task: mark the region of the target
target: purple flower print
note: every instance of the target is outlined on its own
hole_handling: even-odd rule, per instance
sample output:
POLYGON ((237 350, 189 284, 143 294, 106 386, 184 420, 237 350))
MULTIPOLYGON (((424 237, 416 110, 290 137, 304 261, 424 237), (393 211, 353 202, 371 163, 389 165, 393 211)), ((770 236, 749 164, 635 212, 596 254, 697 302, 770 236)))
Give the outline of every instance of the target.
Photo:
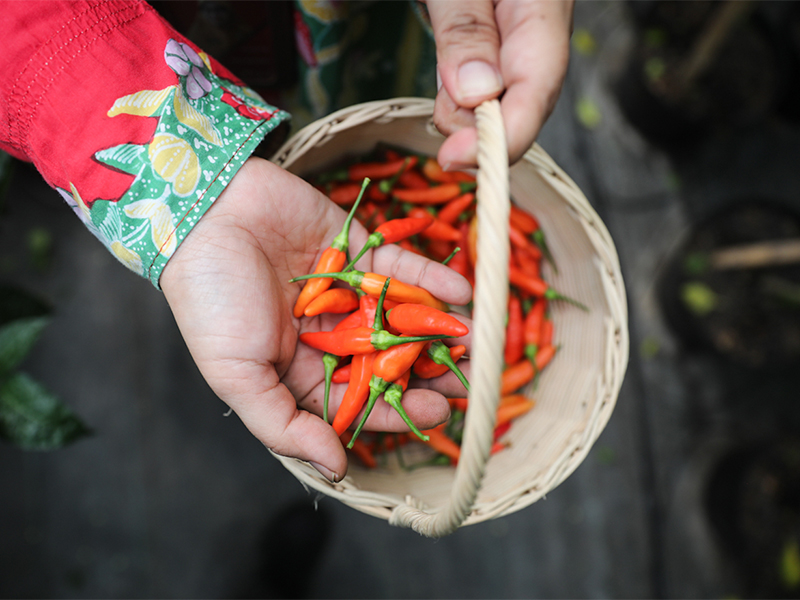
POLYGON ((196 51, 186 44, 170 39, 166 45, 164 56, 167 65, 180 76, 186 77, 186 92, 191 99, 199 99, 211 91, 212 85, 203 73, 204 63, 196 51))

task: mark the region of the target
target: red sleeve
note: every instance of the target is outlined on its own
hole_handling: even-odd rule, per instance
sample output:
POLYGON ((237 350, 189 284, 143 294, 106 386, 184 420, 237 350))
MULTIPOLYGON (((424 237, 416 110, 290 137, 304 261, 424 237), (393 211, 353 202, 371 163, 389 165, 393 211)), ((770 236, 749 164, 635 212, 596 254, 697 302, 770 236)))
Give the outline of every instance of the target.
POLYGON ((196 221, 201 217, 264 136, 289 115, 270 106, 218 63, 191 44, 144 2, 114 0, 66 1, 0 1, 0 30, 4 38, 0 61, 0 148, 19 158, 31 161, 51 186, 57 189, 92 231, 125 265, 156 282, 164 265, 196 221))

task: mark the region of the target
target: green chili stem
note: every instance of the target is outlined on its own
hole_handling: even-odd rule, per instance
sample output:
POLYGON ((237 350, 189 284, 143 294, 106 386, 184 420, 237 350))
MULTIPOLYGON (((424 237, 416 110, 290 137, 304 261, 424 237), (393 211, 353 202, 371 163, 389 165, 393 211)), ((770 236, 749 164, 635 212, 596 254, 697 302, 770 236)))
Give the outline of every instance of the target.
POLYGON ((365 191, 370 182, 370 178, 365 178, 358 196, 350 211, 340 232, 334 239, 331 246, 343 252, 347 251, 349 242, 349 232, 351 223, 365 191))
POLYGON ((347 446, 350 450, 364 426, 376 402, 379 395, 385 391, 389 384, 389 383, 377 376, 373 375, 370 381, 370 394, 367 401, 365 413, 352 436, 352 437, 347 446))
POLYGON ((325 384, 323 410, 323 417, 325 422, 329 424, 328 414, 329 398, 332 375, 340 360, 339 356, 329 353, 324 353, 322 359, 325 372, 325 384))
POLYGON ((453 258, 461 249, 460 247, 456 247, 452 252, 446 259, 442 261, 441 265, 447 265, 453 258))
POLYGON ((449 348, 440 341, 435 341, 428 350, 428 355, 435 363, 448 366, 455 374, 462 383, 468 392, 470 392, 470 385, 463 373, 453 360, 450 354, 449 348))
POLYGON ((577 307, 585 311, 586 312, 590 312, 590 309, 585 305, 576 300, 573 299, 558 292, 552 288, 548 288, 544 295, 545 298, 549 300, 555 300, 564 301, 577 307))
POLYGON ((411 431, 423 441, 428 441, 429 437, 421 432, 418 428, 412 421, 406 412, 401 403, 403 393, 402 386, 393 383, 384 394, 384 401, 388 404, 400 415, 411 431))

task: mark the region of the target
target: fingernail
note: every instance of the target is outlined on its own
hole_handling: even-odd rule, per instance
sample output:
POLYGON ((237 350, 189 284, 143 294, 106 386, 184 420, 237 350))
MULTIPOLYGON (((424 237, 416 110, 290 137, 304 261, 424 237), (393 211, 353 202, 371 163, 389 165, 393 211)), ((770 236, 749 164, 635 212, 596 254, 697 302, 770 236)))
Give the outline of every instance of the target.
POLYGON ((308 463, 315 468, 319 473, 329 481, 336 484, 339 480, 338 474, 332 471, 320 464, 313 462, 308 463))
POLYGON ((495 68, 489 64, 483 61, 470 61, 460 66, 458 72, 458 89, 462 101, 477 97, 482 97, 500 92, 503 88, 502 78, 495 68))

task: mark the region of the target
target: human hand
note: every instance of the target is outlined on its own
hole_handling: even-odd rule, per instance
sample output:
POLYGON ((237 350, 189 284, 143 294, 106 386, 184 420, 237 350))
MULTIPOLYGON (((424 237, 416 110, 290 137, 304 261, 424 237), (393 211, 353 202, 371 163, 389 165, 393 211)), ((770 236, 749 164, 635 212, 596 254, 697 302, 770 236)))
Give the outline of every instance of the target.
POLYGON ((510 164, 516 162, 530 148, 555 104, 567 70, 573 6, 572 0, 426 0, 437 48, 437 66, 442 85, 435 101, 434 122, 438 129, 448 137, 439 150, 438 160, 445 168, 456 169, 476 166, 477 138, 473 109, 484 101, 499 97, 507 138, 510 164))
MULTIPOLYGON (((296 342, 303 331, 330 330, 338 318, 332 314, 298 320, 291 313, 302 284, 288 282, 291 277, 311 272, 320 256, 344 224, 345 213, 306 182, 267 161, 253 157, 247 161, 215 203, 178 248, 159 280, 185 341, 201 373, 214 392, 233 409, 256 438, 276 453, 309 461, 329 480, 340 480, 347 471, 347 458, 336 432, 321 419, 324 375, 320 352, 296 342)), ((465 305, 472 293, 468 283, 452 270, 392 245, 365 254, 357 265, 363 270, 372 270, 423 286, 446 302, 465 305)), ((450 409, 442 394, 428 389, 409 390, 403 396, 403 406, 416 424, 425 429, 448 419, 450 409)), ((404 422, 386 403, 377 403, 365 427, 383 431, 408 431, 404 422)), ((350 239, 352 249, 359 249, 369 234, 356 222, 352 223, 350 239)), ((346 385, 333 385, 330 399, 331 415, 341 401, 346 385)))

